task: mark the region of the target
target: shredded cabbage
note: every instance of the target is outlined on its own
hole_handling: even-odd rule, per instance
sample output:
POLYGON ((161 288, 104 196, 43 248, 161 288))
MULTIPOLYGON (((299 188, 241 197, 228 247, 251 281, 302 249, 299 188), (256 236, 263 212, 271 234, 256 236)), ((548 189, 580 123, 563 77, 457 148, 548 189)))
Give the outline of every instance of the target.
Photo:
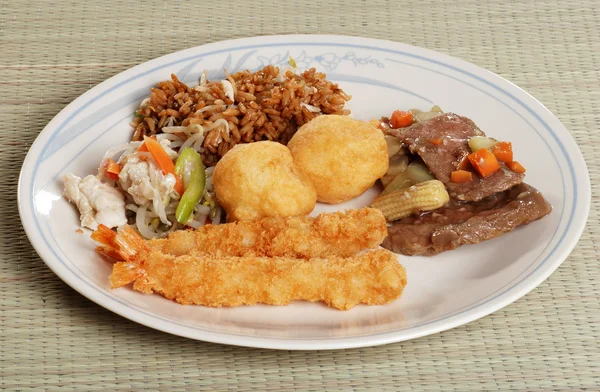
MULTIPOLYGON (((187 127, 167 127, 170 129, 164 133, 158 134, 157 137, 158 140, 166 139, 172 141, 179 141, 183 140, 180 136, 175 133, 179 133, 184 131, 182 130, 186 128, 187 127), (179 132, 180 131, 176 131, 168 132, 171 130, 175 128, 179 129, 183 129, 179 132)), ((166 127, 162 129, 165 130, 166 127)))
POLYGON ((320 113, 321 111, 321 109, 315 106, 304 103, 301 103, 300 106, 303 107, 304 107, 310 112, 316 113, 320 113))
POLYGON ((234 96, 234 91, 232 83, 228 80, 222 80, 221 83, 225 94, 233 103, 235 99, 234 96))
POLYGON ((163 201, 158 190, 159 184, 159 177, 163 173, 154 165, 149 165, 149 172, 150 182, 152 186, 154 191, 154 195, 152 201, 153 212, 157 214, 163 224, 171 226, 171 224, 166 215, 164 202, 163 201))
POLYGON ((118 160, 119 162, 129 151, 133 151, 141 146, 142 142, 137 141, 124 144, 118 145, 111 148, 104 154, 102 161, 103 162, 110 158, 114 158, 117 154, 121 153, 121 154, 118 160))
POLYGON ((227 132, 230 132, 229 124, 228 123, 225 119, 221 118, 219 119, 217 119, 213 124, 206 126, 203 128, 205 133, 210 131, 220 126, 224 126, 227 130, 227 132))
MULTIPOLYGON (((180 195, 174 190, 168 194, 163 194, 164 183, 167 178, 149 152, 137 151, 144 141, 135 141, 111 147, 104 155, 103 162, 110 158, 118 162, 123 166, 129 157, 133 157, 144 160, 148 166, 147 178, 149 177, 150 187, 146 186, 149 192, 147 200, 142 204, 135 204, 133 196, 128 193, 120 181, 116 181, 115 185, 124 193, 127 201, 125 208, 135 215, 133 226, 137 229, 141 236, 147 239, 165 237, 171 232, 186 226, 192 227, 196 229, 204 225, 209 217, 213 224, 219 224, 223 217, 223 210, 217 205, 212 178, 214 167, 206 168, 206 185, 202 197, 195 207, 189 220, 183 225, 177 222, 175 216, 179 203, 180 195)), ((174 117, 169 117, 160 134, 155 136, 167 150, 175 149, 172 159, 176 152, 188 147, 192 147, 197 151, 203 152, 203 145, 206 133, 222 126, 226 132, 230 132, 229 123, 224 119, 219 119, 208 125, 192 124, 188 126, 177 126, 174 117)), ((233 101, 235 94, 235 87, 230 79, 221 81, 226 95, 233 101)), ((198 110, 198 114, 218 107, 229 109, 238 107, 234 104, 229 105, 211 105, 198 110)), ((149 99, 145 99, 140 105, 140 108, 148 104, 149 99)), ((312 111, 314 107, 308 104, 307 109, 312 111)), ((200 87, 207 83, 201 79, 200 87)), ((182 176, 185 184, 185 172, 182 176)))
POLYGON ((136 215, 136 225, 137 229, 144 238, 150 239, 159 237, 159 234, 155 230, 151 230, 147 225, 147 215, 146 217, 147 209, 147 204, 138 208, 136 215))
POLYGON ((195 134, 190 137, 181 145, 180 150, 182 150, 186 148, 194 145, 195 148, 195 142, 200 142, 200 146, 204 140, 204 132, 200 132, 195 134))
POLYGON ((201 114, 202 113, 216 108, 223 105, 209 105, 204 107, 203 107, 199 109, 195 112, 195 115, 201 114))
POLYGON ((208 71, 206 70, 204 70, 201 76, 199 83, 200 86, 207 84, 207 77, 208 71))
POLYGON ((215 209, 214 217, 212 219, 212 224, 216 225, 221 223, 221 208, 217 206, 215 209))

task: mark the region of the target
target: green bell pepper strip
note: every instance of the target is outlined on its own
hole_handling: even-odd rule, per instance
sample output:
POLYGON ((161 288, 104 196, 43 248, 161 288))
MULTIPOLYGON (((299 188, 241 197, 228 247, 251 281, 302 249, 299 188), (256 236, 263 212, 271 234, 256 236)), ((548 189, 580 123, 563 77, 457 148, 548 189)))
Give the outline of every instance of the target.
POLYGON ((175 173, 183 179, 185 190, 176 209, 176 218, 179 223, 185 224, 189 219, 195 207, 202 197, 204 192, 205 184, 205 168, 202 162, 201 156, 194 149, 189 147, 183 150, 177 160, 175 166, 175 173))

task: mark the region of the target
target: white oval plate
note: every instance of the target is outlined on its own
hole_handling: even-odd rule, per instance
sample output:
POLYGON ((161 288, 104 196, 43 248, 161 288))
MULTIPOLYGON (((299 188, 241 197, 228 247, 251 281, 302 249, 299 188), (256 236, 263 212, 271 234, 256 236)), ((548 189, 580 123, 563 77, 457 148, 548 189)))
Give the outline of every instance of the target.
MULTIPOLYGON (((585 162, 576 144, 563 125, 540 103, 521 89, 500 77, 474 65, 436 52, 394 42, 353 37, 296 35, 259 37, 210 44, 174 53, 142 64, 113 77, 88 91, 59 113, 40 134, 26 157, 20 177, 18 198, 21 218, 28 237, 40 256, 59 277, 76 290, 99 305, 134 321, 165 332, 200 340, 237 345, 281 349, 334 349, 376 345, 410 339, 449 329, 483 317, 515 301, 546 279, 570 253, 582 233, 590 206, 590 184, 585 162), (349 105, 357 119, 371 119, 390 114, 395 109, 419 108, 427 109, 436 103, 444 109, 470 117, 490 136, 513 142, 516 157, 527 169, 527 182, 538 188, 555 207, 551 215, 499 238, 432 257, 399 257, 408 272, 409 284, 401 299, 385 306, 360 306, 344 313, 319 304, 298 302, 286 307, 258 306, 215 309, 196 306, 182 306, 156 295, 145 295, 128 288, 109 290, 110 265, 96 254, 88 232, 84 235, 75 233, 79 222, 75 208, 62 198, 61 176, 69 171, 81 176, 95 172, 102 155, 110 146, 128 141, 133 132, 128 124, 140 101, 149 94, 150 87, 174 73, 186 83, 195 84, 204 69, 210 70, 209 79, 219 78, 224 68, 231 72, 274 64, 286 67, 289 56, 293 57, 300 68, 315 67, 353 96, 349 105)), ((355 200, 336 206, 318 206, 317 212, 367 205, 377 191, 373 189, 355 200)))

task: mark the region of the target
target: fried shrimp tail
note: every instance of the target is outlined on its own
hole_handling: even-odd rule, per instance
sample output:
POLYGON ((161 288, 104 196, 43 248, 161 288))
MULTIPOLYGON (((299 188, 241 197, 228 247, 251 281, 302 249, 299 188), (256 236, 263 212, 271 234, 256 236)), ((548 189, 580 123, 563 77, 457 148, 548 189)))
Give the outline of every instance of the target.
POLYGON ((146 293, 158 293, 181 304, 194 304, 212 307, 225 307, 256 304, 285 305, 298 300, 316 302, 321 301, 334 308, 346 310, 360 304, 378 305, 388 303, 400 296, 407 282, 405 269, 398 263, 393 253, 383 250, 377 250, 346 258, 339 257, 315 258, 309 260, 284 257, 272 257, 188 256, 171 256, 152 250, 143 258, 135 258, 131 261, 119 262, 114 265, 110 281, 114 288, 132 283, 135 290, 146 293))
MULTIPOLYGON (((243 221, 218 225, 201 226, 198 230, 176 231, 170 234, 167 238, 145 241, 145 247, 140 247, 141 252, 146 248, 167 255, 177 256, 191 255, 276 257, 310 258, 334 256, 345 257, 353 256, 363 250, 376 248, 387 235, 387 228, 384 216, 378 209, 363 208, 344 212, 324 213, 316 217, 263 218, 255 221, 243 221)), ((115 257, 115 247, 100 240, 107 235, 95 235, 105 246, 98 248, 99 252, 118 260, 126 260, 130 255, 126 253, 121 257, 115 257)), ((129 235, 135 234, 134 229, 128 230, 129 235)))
POLYGON ((136 259, 143 253, 150 251, 150 248, 145 240, 141 238, 139 234, 130 226, 125 226, 119 230, 118 234, 107 227, 101 224, 96 231, 92 233, 91 238, 103 245, 96 248, 97 252, 106 257, 116 260, 131 260, 136 259))

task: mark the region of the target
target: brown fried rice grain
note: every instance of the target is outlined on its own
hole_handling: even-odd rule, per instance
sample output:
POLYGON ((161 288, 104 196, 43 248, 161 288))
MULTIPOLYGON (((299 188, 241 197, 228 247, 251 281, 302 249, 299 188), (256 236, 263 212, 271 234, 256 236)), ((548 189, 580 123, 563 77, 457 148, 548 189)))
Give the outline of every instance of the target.
POLYGON ((208 126, 220 119, 224 119, 229 129, 224 124, 209 131, 204 138, 202 155, 205 165, 212 166, 228 151, 237 144, 263 140, 272 140, 287 144, 298 128, 320 114, 349 114, 349 110, 344 109, 344 105, 351 97, 342 91, 336 84, 326 80, 325 75, 312 68, 299 75, 289 70, 280 75, 279 67, 270 65, 256 72, 244 71, 225 75, 233 87, 234 101, 229 98, 221 81, 208 82, 192 88, 183 83, 172 73, 171 80, 158 83, 156 88, 152 88, 150 96, 135 114, 132 124, 134 128, 133 141, 142 140, 144 136, 149 136, 161 133, 161 129, 166 126, 187 126, 193 124, 208 126))

